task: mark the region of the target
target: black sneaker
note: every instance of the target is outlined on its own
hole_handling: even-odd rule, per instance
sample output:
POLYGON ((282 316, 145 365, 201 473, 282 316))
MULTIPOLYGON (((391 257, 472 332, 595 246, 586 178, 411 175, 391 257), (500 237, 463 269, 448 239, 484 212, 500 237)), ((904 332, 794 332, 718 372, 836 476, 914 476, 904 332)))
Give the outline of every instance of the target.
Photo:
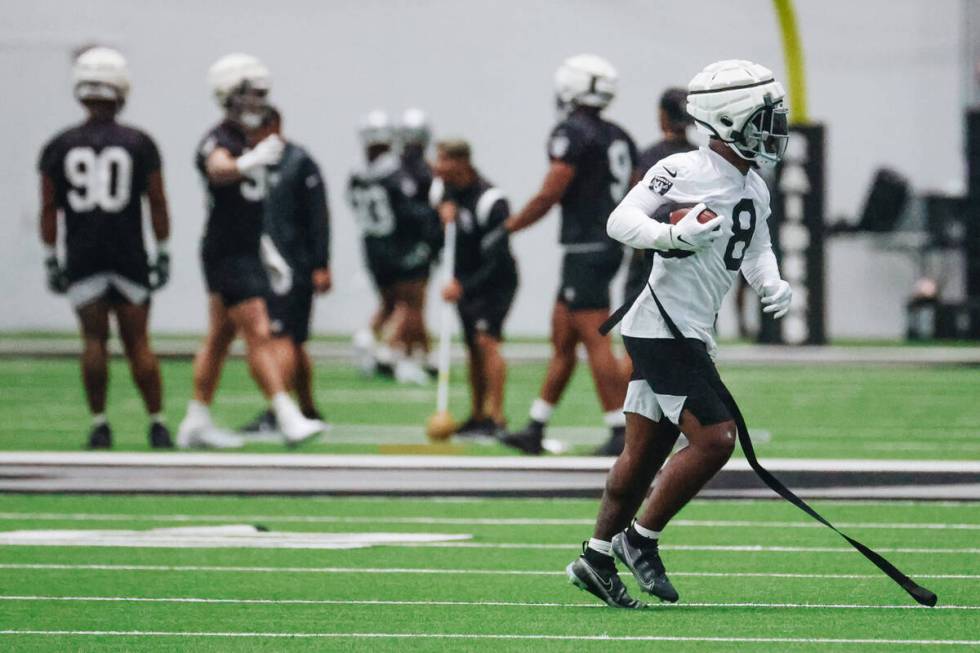
POLYGON ((150 426, 148 433, 148 438, 152 449, 171 449, 174 447, 169 430, 165 425, 159 422, 153 422, 150 426))
POLYGON ((278 433, 278 426, 275 415, 272 410, 266 410, 249 423, 239 429, 239 432, 253 434, 278 433))
POLYGON ((608 440, 598 448, 594 450, 593 455, 598 456, 605 456, 618 457, 623 451, 625 444, 625 426, 619 426, 611 428, 611 434, 608 440))
POLYGON ((456 429, 455 435, 462 438, 483 439, 493 439, 498 430, 498 425, 494 422, 492 418, 475 418, 471 416, 456 429))
POLYGON ((107 422, 94 427, 90 432, 87 447, 89 449, 109 449, 112 445, 112 436, 111 429, 107 422))
POLYGON ((506 433, 500 437, 500 442, 507 446, 517 449, 526 454, 533 455, 541 455, 543 452, 544 424, 531 419, 528 424, 523 430, 512 433, 506 433))
POLYGON ((636 609, 647 608, 646 604, 631 597, 621 580, 611 558, 608 567, 594 565, 588 561, 584 553, 566 567, 566 572, 570 582, 581 589, 597 597, 611 607, 630 609, 636 609))
POLYGON ((612 550, 616 558, 629 568, 643 591, 671 603, 678 601, 679 596, 666 574, 664 565, 659 555, 658 541, 645 538, 650 544, 639 547, 632 544, 625 530, 612 538, 612 550))

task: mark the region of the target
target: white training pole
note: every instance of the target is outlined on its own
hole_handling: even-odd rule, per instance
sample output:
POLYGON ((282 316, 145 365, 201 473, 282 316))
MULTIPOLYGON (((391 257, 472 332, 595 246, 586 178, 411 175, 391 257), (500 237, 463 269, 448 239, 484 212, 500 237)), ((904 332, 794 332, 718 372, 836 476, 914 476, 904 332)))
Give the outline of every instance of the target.
MULTIPOLYGON (((451 333, 453 317, 453 305, 443 300, 441 308, 439 340, 438 368, 437 411, 444 412, 448 410, 449 388, 450 358, 451 333)), ((456 222, 451 222, 445 226, 444 234, 445 240, 441 273, 443 287, 451 281, 454 277, 455 250, 456 244, 456 222)))

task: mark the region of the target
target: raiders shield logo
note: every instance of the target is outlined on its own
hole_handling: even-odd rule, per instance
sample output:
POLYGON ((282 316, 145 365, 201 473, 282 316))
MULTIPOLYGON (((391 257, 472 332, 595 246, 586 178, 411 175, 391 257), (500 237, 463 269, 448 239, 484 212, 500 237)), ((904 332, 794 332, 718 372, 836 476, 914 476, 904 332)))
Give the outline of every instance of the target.
POLYGON ((665 177, 657 175, 652 178, 649 188, 655 192, 663 196, 673 187, 673 183, 665 177))

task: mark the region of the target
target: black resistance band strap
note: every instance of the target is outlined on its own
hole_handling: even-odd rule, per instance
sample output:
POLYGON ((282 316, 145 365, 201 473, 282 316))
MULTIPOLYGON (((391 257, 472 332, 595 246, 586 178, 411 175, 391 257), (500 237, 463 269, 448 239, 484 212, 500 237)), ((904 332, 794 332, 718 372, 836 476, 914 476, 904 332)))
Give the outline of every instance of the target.
MULTIPOLYGON (((937 604, 937 594, 917 584, 881 555, 865 545, 842 532, 789 489, 769 471, 762 467, 757 458, 743 417, 734 399, 724 384, 716 374, 706 374, 721 399, 732 414, 736 423, 739 443, 750 466, 768 487, 819 522, 831 529, 842 537, 903 589, 918 603, 931 607, 937 604)), ((686 342, 685 338, 664 308, 656 294, 650 285, 651 294, 668 328, 675 339, 686 342)))

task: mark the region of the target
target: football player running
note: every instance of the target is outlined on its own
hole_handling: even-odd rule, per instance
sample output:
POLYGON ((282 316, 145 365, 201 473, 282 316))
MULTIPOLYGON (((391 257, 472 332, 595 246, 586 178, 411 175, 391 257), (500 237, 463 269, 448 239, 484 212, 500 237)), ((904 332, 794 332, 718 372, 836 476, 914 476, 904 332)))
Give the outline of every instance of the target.
POLYGON ((150 347, 148 324, 152 292, 167 284, 170 271, 168 248, 169 220, 158 148, 148 134, 116 121, 130 90, 129 70, 123 55, 109 48, 95 47, 83 52, 73 64, 74 95, 89 114, 84 122, 62 132, 45 145, 40 157, 41 192, 40 233, 45 250, 48 286, 54 293, 67 294, 77 314, 84 345, 81 361, 83 382, 93 421, 87 447, 97 449, 112 447, 112 433, 105 414, 108 373, 107 363, 110 314, 115 315, 130 370, 150 416, 149 441, 153 448, 172 448, 170 434, 162 419, 162 387, 158 360, 150 347), (143 237, 142 202, 147 197, 157 253, 154 264, 149 264, 143 237), (59 211, 65 217, 65 261, 63 266, 56 254, 59 211))
POLYGON ((610 337, 599 334, 598 328, 608 316, 610 305, 609 284, 623 260, 623 247, 608 237, 605 227, 606 218, 628 190, 637 156, 633 140, 622 128, 604 119, 601 114, 616 94, 617 72, 607 61, 595 55, 585 54, 568 58, 556 72, 557 101, 563 118, 551 133, 548 149, 551 164, 540 190, 521 211, 508 218, 506 228, 514 233, 537 222, 556 204, 561 203, 561 243, 564 249, 560 286, 552 313, 551 334, 553 353, 540 394, 531 406, 529 423, 524 430, 504 436, 502 442, 530 454, 541 454, 545 428, 574 370, 577 361, 576 348, 580 342, 585 347, 599 400, 612 435, 596 453, 600 455, 618 455, 622 447, 624 430, 623 403, 627 384, 613 353, 610 337))
POLYGON ((430 381, 424 366, 429 349, 429 341, 424 321, 425 292, 433 255, 433 233, 439 233, 437 216, 415 178, 406 169, 394 149, 396 132, 387 115, 380 111, 372 111, 363 120, 358 133, 365 150, 366 167, 351 175, 348 186, 348 198, 362 231, 365 260, 380 296, 381 303, 371 322, 371 334, 358 335, 354 344, 359 356, 373 349, 376 341, 386 342, 376 350, 379 367, 392 365, 395 378, 400 382, 424 385, 430 381))
POLYGON ((287 392, 271 335, 266 303, 271 287, 259 248, 263 227, 264 205, 268 184, 268 167, 280 162, 285 144, 275 133, 267 136, 248 150, 247 135, 261 126, 267 110, 267 96, 270 86, 269 70, 257 59, 247 54, 230 54, 218 60, 209 70, 208 79, 217 102, 224 112, 224 119, 206 134, 198 149, 196 164, 207 187, 209 212, 201 250, 209 304, 209 331, 194 360, 193 396, 178 434, 178 447, 232 448, 243 445, 240 436, 214 428, 209 409, 229 347, 237 333, 244 338, 249 369, 275 414, 279 428, 288 443, 297 444, 318 434, 325 427, 319 420, 305 418, 287 392))
POLYGON ((571 582, 614 607, 633 608, 644 605, 629 596, 617 573, 613 555, 634 574, 642 590, 668 602, 679 598, 667 575, 658 551, 659 536, 668 523, 726 463, 735 446, 736 424, 715 388, 713 324, 723 298, 740 271, 760 296, 766 312, 779 319, 789 311, 792 292, 780 276, 767 223, 770 213, 770 194, 755 166, 776 164, 789 141, 783 87, 766 67, 746 61, 732 60, 710 64, 688 86, 687 109, 700 129, 710 134, 709 145, 692 152, 669 156, 652 167, 609 217, 607 230, 616 240, 635 248, 656 251, 649 283, 623 318, 622 334, 635 368, 626 398, 627 427, 625 449, 610 471, 592 539, 583 548, 583 555, 566 568, 571 582), (643 510, 630 524, 657 473, 681 431, 690 444, 675 454, 663 468, 643 510), (692 208, 675 225, 666 217, 679 208, 692 208), (698 217, 707 206, 717 216, 702 223, 698 217))
POLYGON ((469 356, 469 378, 471 390, 471 415, 457 430, 457 436, 494 439, 504 426, 503 406, 506 365, 500 351, 503 323, 514 299, 518 281, 517 268, 510 251, 508 233, 501 227, 510 213, 508 203, 502 192, 481 176, 472 163, 470 145, 464 140, 447 140, 438 144, 435 168, 439 183, 434 183, 432 199, 444 224, 456 223, 455 278, 442 289, 442 298, 457 305, 469 356))
MULTIPOLYGON (((312 363, 304 344, 308 340, 314 295, 328 292, 333 284, 329 265, 330 225, 325 183, 318 166, 305 149, 290 140, 283 139, 284 147, 282 157, 268 172, 268 189, 265 204, 265 231, 274 249, 267 249, 272 265, 272 278, 285 277, 291 281, 290 287, 282 294, 274 292, 266 299, 275 350, 288 388, 295 391, 303 416, 313 419, 323 419, 314 402, 312 387, 312 363)), ((282 116, 275 107, 269 107, 263 127, 250 136, 250 141, 259 142, 272 133, 282 138, 282 116)), ((275 415, 270 409, 242 430, 248 433, 278 432, 275 415)))

